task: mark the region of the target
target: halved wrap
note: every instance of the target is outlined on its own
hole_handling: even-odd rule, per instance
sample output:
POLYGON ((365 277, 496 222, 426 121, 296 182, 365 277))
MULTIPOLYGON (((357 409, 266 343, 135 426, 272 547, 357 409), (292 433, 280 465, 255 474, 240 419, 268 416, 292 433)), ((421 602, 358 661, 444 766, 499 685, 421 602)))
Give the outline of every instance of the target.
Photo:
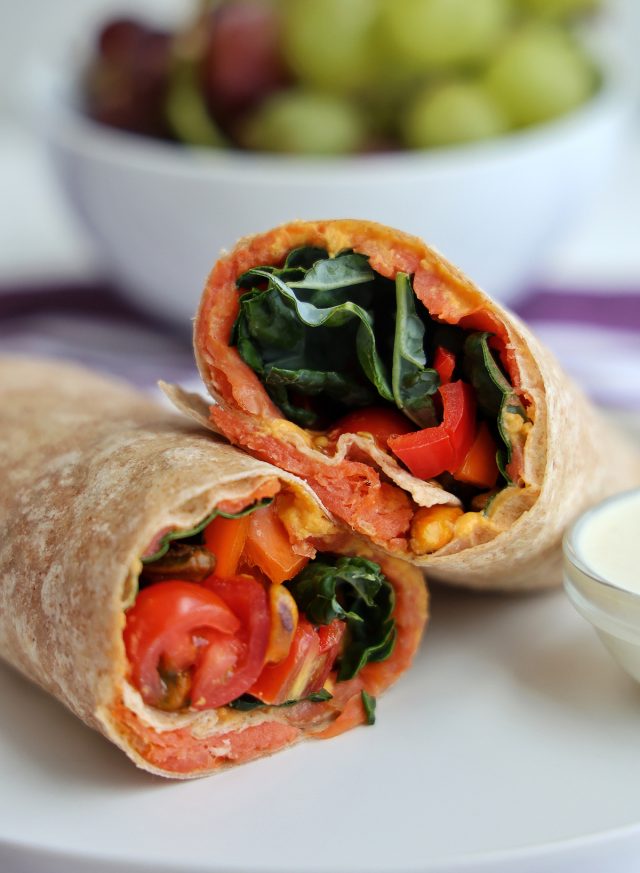
POLYGON ((137 765, 164 776, 192 777, 276 751, 307 737, 328 737, 373 718, 374 698, 410 665, 426 621, 427 597, 421 575, 407 564, 382 555, 337 528, 304 482, 216 440, 185 418, 168 412, 128 387, 75 366, 55 362, 0 359, 0 455, 2 459, 0 513, 0 655, 124 750, 137 765))
POLYGON ((242 241, 215 264, 205 287, 195 325, 195 349, 200 372, 215 403, 210 410, 211 426, 249 452, 305 479, 331 513, 374 543, 427 569, 429 578, 478 588, 525 589, 560 582, 559 544, 563 529, 576 514, 596 500, 640 482, 639 452, 595 411, 551 355, 515 316, 491 300, 440 255, 416 237, 364 220, 293 222, 242 241))

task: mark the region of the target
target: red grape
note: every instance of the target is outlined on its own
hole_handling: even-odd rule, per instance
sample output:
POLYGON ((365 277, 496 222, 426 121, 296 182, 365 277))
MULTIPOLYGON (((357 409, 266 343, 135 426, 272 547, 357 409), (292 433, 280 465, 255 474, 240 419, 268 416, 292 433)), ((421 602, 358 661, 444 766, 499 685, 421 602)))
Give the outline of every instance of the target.
POLYGON ((169 33, 147 26, 132 19, 117 19, 107 24, 99 35, 97 56, 87 71, 87 95, 90 113, 95 119, 112 126, 134 132, 157 136, 167 136, 167 131, 164 116, 164 103, 169 73, 171 37, 169 33))
POLYGON ((225 114, 241 112, 253 106, 286 82, 286 75, 279 48, 278 20, 272 5, 261 0, 227 0, 213 12, 209 42, 204 62, 204 83, 210 105, 225 114))

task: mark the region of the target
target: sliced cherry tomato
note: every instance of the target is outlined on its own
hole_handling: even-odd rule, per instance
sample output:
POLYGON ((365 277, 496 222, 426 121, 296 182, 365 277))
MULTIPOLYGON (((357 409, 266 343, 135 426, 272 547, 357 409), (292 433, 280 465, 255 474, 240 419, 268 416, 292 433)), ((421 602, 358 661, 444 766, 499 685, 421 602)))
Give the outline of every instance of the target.
POLYGON ((204 531, 204 543, 208 551, 216 556, 215 576, 224 577, 236 575, 240 558, 244 548, 245 542, 249 528, 250 516, 229 519, 219 516, 209 523, 204 531))
POLYGON ((475 439, 462 464, 453 474, 458 481, 466 482, 481 487, 490 489, 495 486, 499 473, 496 458, 497 445, 489 430, 487 423, 483 421, 480 425, 475 439))
POLYGON ((249 517, 249 525, 244 552, 244 556, 248 563, 256 566, 274 583, 278 584, 293 577, 305 566, 309 559, 294 552, 285 526, 278 517, 273 505, 255 511, 249 517))
POLYGON ((269 704, 280 704, 289 700, 300 699, 322 688, 333 666, 339 650, 339 642, 321 652, 320 636, 307 619, 300 618, 288 657, 278 664, 266 666, 248 693, 269 704))
POLYGON ((339 647, 343 639, 346 628, 345 622, 337 619, 328 624, 320 626, 316 629, 319 638, 320 648, 320 652, 325 652, 335 647, 339 647))
POLYGON ((438 373, 441 385, 450 384, 456 362, 455 354, 444 347, 438 346, 435 352, 433 366, 438 373))
POLYGON ((199 639, 202 634, 214 631, 222 642, 231 641, 240 628, 241 622, 231 609, 219 596, 194 583, 175 580, 170 580, 151 585, 139 593, 132 608, 127 611, 124 642, 131 669, 131 679, 147 704, 154 706, 162 705, 167 692, 159 671, 162 661, 165 669, 177 673, 196 665, 199 660, 199 639))
POLYGON ((443 406, 443 421, 439 426, 425 429, 410 434, 389 438, 388 443, 391 450, 409 469, 415 476, 424 479, 433 478, 446 471, 452 472, 459 468, 474 440, 476 424, 475 418, 476 404, 473 390, 470 385, 459 380, 442 386, 439 390, 443 406))
POLYGON ((269 639, 269 610, 266 593, 262 585, 251 576, 241 575, 226 578, 210 577, 202 584, 225 604, 239 620, 240 626, 234 637, 235 662, 231 663, 220 655, 217 644, 213 643, 204 650, 200 664, 194 675, 191 694, 191 706, 197 709, 212 708, 224 705, 247 691, 257 678, 263 667, 269 639), (220 666, 225 668, 224 674, 220 666))
POLYGON ((299 617, 299 611, 295 600, 290 592, 284 585, 272 584, 269 589, 270 623, 269 641, 265 661, 269 663, 278 663, 287 657, 297 628, 299 617))
POLYGON ((378 441, 386 447, 387 441, 391 436, 410 433, 416 429, 413 423, 397 410, 389 407, 366 407, 352 412, 343 417, 328 431, 327 436, 332 440, 336 440, 344 433, 369 433, 378 441))

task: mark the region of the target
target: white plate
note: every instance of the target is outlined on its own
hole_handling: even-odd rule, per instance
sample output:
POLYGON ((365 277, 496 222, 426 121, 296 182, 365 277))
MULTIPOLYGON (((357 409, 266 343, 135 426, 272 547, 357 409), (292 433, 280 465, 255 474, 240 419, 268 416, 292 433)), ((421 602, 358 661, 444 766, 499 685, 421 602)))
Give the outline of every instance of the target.
POLYGON ((477 595, 438 589, 433 596, 433 619, 415 668, 379 702, 376 727, 359 729, 331 741, 307 743, 264 760, 196 782, 174 783, 138 772, 119 751, 9 669, 0 667, 0 869, 5 873, 64 873, 112 871, 297 873, 301 870, 326 873, 403 873, 407 871, 508 873, 598 873, 636 870, 640 847, 640 689, 612 662, 590 629, 559 592, 513 598, 477 595))
MULTIPOLYGON (((550 873, 637 873, 640 844, 640 689, 610 658, 587 623, 572 608, 561 590, 515 597, 475 594, 436 587, 432 593, 432 619, 415 666, 378 702, 378 722, 329 741, 311 742, 210 778, 180 784, 139 772, 118 750, 9 668, 0 666, 0 873, 206 873, 550 873)), ((640 416, 616 413, 614 418, 639 438, 640 416)))

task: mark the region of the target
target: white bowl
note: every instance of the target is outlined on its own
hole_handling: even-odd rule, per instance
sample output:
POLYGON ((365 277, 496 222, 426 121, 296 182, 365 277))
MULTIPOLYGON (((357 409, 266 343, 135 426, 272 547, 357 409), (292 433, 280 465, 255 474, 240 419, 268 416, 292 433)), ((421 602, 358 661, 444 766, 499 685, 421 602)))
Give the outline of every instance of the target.
POLYGON ((564 588, 570 600, 578 612, 593 625, 596 632, 612 656, 627 673, 640 683, 640 593, 623 587, 594 569, 580 544, 589 530, 588 525, 609 508, 625 508, 630 500, 636 504, 629 512, 635 512, 640 494, 640 490, 635 489, 608 498, 581 515, 566 533, 563 541, 564 563, 564 588))
POLYGON ((628 102, 613 88, 604 87, 587 105, 560 120, 481 144, 432 151, 318 159, 185 148, 108 129, 87 119, 75 104, 69 82, 42 71, 35 79, 38 119, 53 156, 55 168, 69 198, 102 255, 106 268, 141 305, 183 322, 194 314, 206 275, 222 249, 231 247, 238 238, 295 218, 364 218, 377 220, 421 236, 457 264, 493 296, 507 302, 519 295, 551 242, 598 187, 612 163, 628 116, 628 102))

